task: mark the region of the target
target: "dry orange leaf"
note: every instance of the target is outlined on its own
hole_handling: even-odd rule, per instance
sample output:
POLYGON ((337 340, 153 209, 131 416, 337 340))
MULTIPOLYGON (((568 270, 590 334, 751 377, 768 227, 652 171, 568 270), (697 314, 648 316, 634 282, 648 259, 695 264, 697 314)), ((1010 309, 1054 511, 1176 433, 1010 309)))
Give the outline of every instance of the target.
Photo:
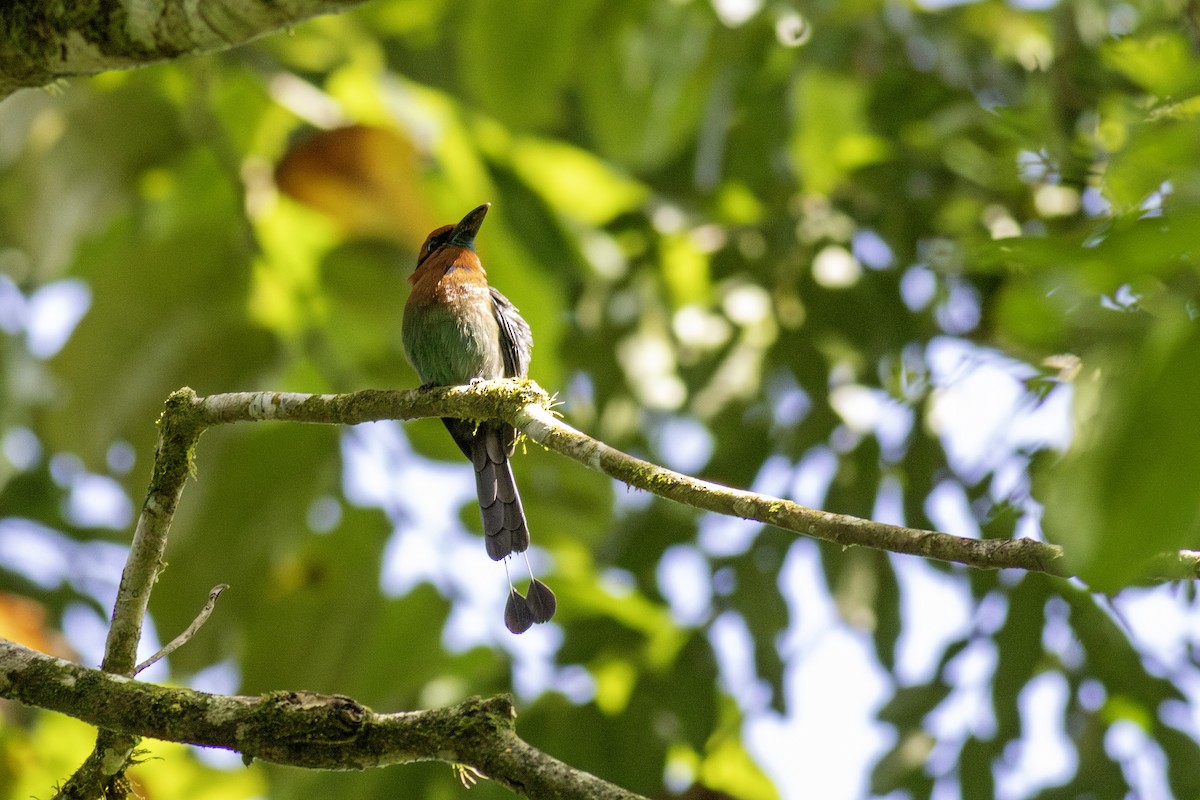
POLYGON ((414 144, 399 131, 364 125, 354 125, 317 133, 291 149, 277 167, 275 180, 281 191, 297 200, 324 212, 337 221, 349 236, 377 237, 394 241, 414 249, 419 246, 428 230, 439 224, 425 200, 420 173, 422 164, 414 144))

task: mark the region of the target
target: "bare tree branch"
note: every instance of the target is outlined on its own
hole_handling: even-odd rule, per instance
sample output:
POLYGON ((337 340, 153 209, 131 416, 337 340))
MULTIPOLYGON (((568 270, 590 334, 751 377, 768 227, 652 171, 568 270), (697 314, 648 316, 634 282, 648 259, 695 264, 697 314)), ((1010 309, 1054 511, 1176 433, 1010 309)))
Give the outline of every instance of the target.
POLYGON ((238 751, 247 758, 316 769, 359 769, 432 760, 461 764, 522 794, 535 798, 639 800, 639 796, 560 762, 521 739, 514 730, 515 714, 511 697, 472 698, 445 709, 379 714, 348 697, 307 692, 278 692, 258 697, 224 696, 145 683, 82 666, 0 639, 0 695, 23 703, 60 712, 129 737, 148 737, 238 751))
POLYGON ((0 100, 20 88, 42 86, 62 78, 141 66, 186 55, 223 50, 316 16, 348 9, 364 0, 164 0, 149 3, 129 0, 97 4, 64 3, 59 0, 8 0, 0 5, 0 100))

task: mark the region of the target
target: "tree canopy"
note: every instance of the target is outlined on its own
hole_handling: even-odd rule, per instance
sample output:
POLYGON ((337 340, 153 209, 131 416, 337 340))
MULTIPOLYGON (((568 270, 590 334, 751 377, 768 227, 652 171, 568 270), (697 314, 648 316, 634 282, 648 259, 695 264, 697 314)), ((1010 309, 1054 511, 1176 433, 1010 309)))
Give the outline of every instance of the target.
MULTIPOLYGON (((824 542, 654 498, 529 443, 513 461, 535 544, 531 557, 559 597, 555 621, 516 638, 501 623, 507 581, 480 541, 470 468, 434 420, 338 427, 267 424, 216 428, 202 436, 148 613, 163 642, 188 626, 214 584, 230 585, 205 627, 146 679, 241 695, 296 689, 347 695, 378 710, 426 709, 513 690, 522 740, 638 794, 772 799, 830 790, 794 732, 801 723, 841 736, 841 720, 811 717, 813 693, 852 697, 869 715, 839 749, 856 771, 831 791, 902 796, 1122 797, 1164 787, 1177 797, 1200 794, 1195 601, 1189 584, 1158 585, 1163 555, 1200 546, 1195 478, 1200 472, 1200 305, 1200 16, 1185 2, 820 3, 377 0, 230 49, 13 92, 0 111, 0 636, 96 665, 137 508, 145 494, 163 402, 174 390, 333 393, 418 386, 400 345, 400 315, 422 238, 484 201, 494 204, 476 242, 490 278, 520 309, 535 333, 531 377, 555 395, 566 421, 609 445, 688 474, 842 514, 984 539, 1041 538, 1062 547, 1062 577, 976 568, 824 542), (874 674, 874 698, 824 672, 828 686, 804 685, 813 655, 834 635, 857 644, 844 675, 874 674), (1057 742, 1044 778, 1020 781, 1038 730, 1057 742)), ((410 765, 345 774, 219 761, 180 746, 146 742, 153 756, 129 772, 147 797, 460 797, 459 776, 443 765, 410 765)), ((0 719, 0 783, 13 797, 44 796, 93 746, 93 729, 60 716, 10 709, 0 719)), ((9 33, 36 3, 0 12, 9 33)), ((482 780, 471 797, 512 796, 482 780)))

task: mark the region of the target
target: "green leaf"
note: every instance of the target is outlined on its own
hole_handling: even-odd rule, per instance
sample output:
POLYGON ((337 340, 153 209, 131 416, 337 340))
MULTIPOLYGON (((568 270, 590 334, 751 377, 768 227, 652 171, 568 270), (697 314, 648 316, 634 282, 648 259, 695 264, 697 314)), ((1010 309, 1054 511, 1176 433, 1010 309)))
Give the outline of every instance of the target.
POLYGON ((710 46, 711 38, 717 34, 716 24, 710 13, 699 4, 674 6, 652 3, 643 5, 629 4, 612 8, 592 34, 594 44, 588 70, 580 76, 581 109, 588 134, 601 154, 636 171, 654 169, 676 154, 694 134, 710 98, 714 79, 710 46), (629 10, 643 10, 645 18, 633 18, 629 10))
POLYGON ((984 741, 971 735, 963 745, 959 758, 959 778, 963 800, 990 800, 995 797, 995 780, 993 772, 993 761, 999 755, 996 741, 984 741))
POLYGON ((807 191, 827 195, 832 193, 844 176, 858 169, 886 159, 890 154, 890 147, 886 140, 875 135, 868 127, 865 114, 867 98, 866 87, 852 77, 817 69, 809 69, 794 85, 792 100, 798 119, 790 149, 792 162, 807 191))
POLYGON ((881 721, 891 724, 900 731, 911 730, 918 730, 922 727, 925 716, 942 703, 949 695, 951 687, 940 679, 923 684, 898 688, 889 700, 881 707, 876 716, 881 721))
POLYGON ((540 4, 475 3, 462 6, 455 20, 455 48, 463 83, 475 102, 510 128, 521 130, 535 129, 561 122, 564 89, 578 65, 580 44, 589 41, 613 8, 599 12, 596 0, 588 0, 558 7, 551 14, 540 4))
POLYGON ((995 636, 998 655, 993 686, 993 702, 997 724, 996 738, 1003 743, 1021 736, 1021 720, 1018 699, 1023 688, 1035 674, 1045 658, 1042 645, 1048 579, 1037 575, 1028 575, 1008 594, 1009 606, 1005 622, 995 636))
POLYGON ((1191 734, 1169 725, 1159 722, 1154 732, 1154 738, 1162 748, 1167 761, 1167 777, 1173 794, 1177 797, 1192 797, 1200 795, 1200 746, 1191 734))
POLYGON ((724 732, 713 737, 707 748, 699 770, 700 781, 705 787, 742 800, 777 800, 781 796, 779 790, 764 773, 740 740, 735 728, 733 732, 724 732))
POLYGON ((527 138, 515 142, 511 152, 514 167, 529 187, 543 196, 551 208, 562 209, 573 217, 594 225, 606 224, 618 215, 633 210, 648 197, 648 187, 623 174, 588 151, 558 141, 527 138))
POLYGON ((1107 692, 1123 697, 1122 703, 1132 703, 1139 711, 1127 711, 1122 718, 1140 717, 1143 721, 1156 719, 1160 704, 1167 700, 1179 700, 1183 698, 1181 690, 1165 678, 1150 673, 1143 662, 1141 655, 1110 616, 1100 608, 1096 597, 1078 589, 1063 592, 1062 596, 1070 605, 1070 624, 1084 650, 1090 674, 1102 682, 1107 692))
POLYGON ((1183 31, 1178 29, 1160 29, 1155 32, 1139 36, 1120 37, 1104 43, 1101 52, 1104 61, 1147 90, 1163 98, 1176 98, 1200 90, 1200 66, 1197 62, 1193 48, 1183 31))
POLYGON ((1047 504, 1045 523, 1048 534, 1066 547, 1067 565, 1097 589, 1112 591, 1136 579, 1150 557, 1162 552, 1200 544, 1200 503, 1195 499, 1193 475, 1200 474, 1200 450, 1192 445, 1200 439, 1200 417, 1191 412, 1195 398, 1200 396, 1200 327, 1179 313, 1154 322, 1135 353, 1126 349, 1099 352, 1083 361, 1093 366, 1080 382, 1077 412, 1083 427, 1064 461, 1040 473, 1047 504))
POLYGON ((790 618, 788 606, 779 588, 780 571, 789 548, 794 544, 794 536, 777 529, 765 527, 747 553, 731 562, 736 588, 729 596, 718 601, 721 606, 731 607, 738 612, 749 630, 753 641, 755 673, 771 687, 771 706, 781 712, 785 710, 785 692, 784 687, 785 667, 777 643, 787 630, 790 618))
POLYGON ((1165 119, 1144 122, 1133 127, 1127 143, 1115 154, 1104 173, 1102 186, 1105 194, 1120 211, 1133 210, 1142 205, 1152 193, 1160 191, 1166 182, 1171 182, 1190 194, 1188 187, 1195 178, 1200 166, 1197 162, 1197 131, 1194 122, 1165 119))
POLYGON ((920 730, 911 730, 902 734, 896 744, 877 761, 870 774, 870 790, 873 795, 885 795, 900 789, 906 790, 911 797, 930 797, 933 786, 933 778, 922 768, 935 742, 932 736, 920 730))

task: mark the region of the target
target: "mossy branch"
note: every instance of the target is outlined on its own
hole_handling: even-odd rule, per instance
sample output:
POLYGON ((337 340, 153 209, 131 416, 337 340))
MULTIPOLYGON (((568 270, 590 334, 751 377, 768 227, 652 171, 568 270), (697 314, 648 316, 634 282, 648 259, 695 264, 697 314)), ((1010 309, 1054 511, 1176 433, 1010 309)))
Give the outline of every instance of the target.
POLYGON ((981 540, 894 525, 808 508, 792 501, 699 480, 623 453, 574 429, 550 412, 550 397, 532 381, 503 381, 480 382, 471 386, 405 391, 367 391, 342 395, 309 395, 278 393, 247 393, 214 395, 192 401, 203 424, 273 419, 320 423, 351 424, 383 419, 408 419, 430 416, 458 416, 471 419, 501 418, 513 424, 531 440, 634 487, 698 509, 755 520, 804 535, 846 546, 861 546, 947 561, 984 569, 1011 568, 1062 575, 1060 547, 1028 539, 981 540))
POLYGON ((317 15, 347 10, 364 0, 206 0, 202 3, 168 0, 152 3, 119 0, 103 4, 103 14, 96 3, 64 3, 59 0, 7 0, 0 4, 0 99, 23 87, 39 87, 64 78, 142 66, 183 56, 228 49, 274 31, 292 26, 317 15))
MULTIPOLYGON (((501 380, 480 382, 470 386, 394 391, 371 390, 341 395, 315 395, 264 392, 215 395, 191 401, 205 426, 228 422, 274 420, 335 424, 353 424, 384 419, 403 420, 435 416, 481 419, 499 418, 510 422, 532 441, 636 488, 706 511, 760 521, 779 528, 846 547, 857 546, 935 559, 980 569, 1015 569, 1068 577, 1061 547, 1027 538, 983 540, 891 524, 806 507, 792 501, 700 480, 629 455, 570 427, 550 410, 552 403, 547 393, 532 381, 501 380)), ((1200 578, 1200 551, 1181 551, 1160 556, 1147 566, 1146 578, 1169 580, 1200 578)))
MULTIPOLYGON (((267 420, 346 425, 386 419, 404 420, 427 417, 457 417, 467 419, 506 419, 535 442, 635 487, 695 508, 750 519, 844 546, 857 546, 942 560, 982 569, 1010 568, 1065 576, 1060 547, 1028 539, 979 540, 883 523, 808 508, 787 500, 698 480, 626 454, 573 429, 552 413, 550 397, 533 382, 506 380, 424 390, 370 390, 347 394, 324 395, 272 392, 228 393, 199 398, 191 389, 180 389, 168 398, 160 423, 160 435, 151 480, 118 592, 103 665, 114 681, 131 678, 149 596, 161 568, 167 534, 184 485, 192 473, 196 447, 205 428, 228 423, 267 420)), ((64 798, 91 798, 120 784, 138 735, 158 735, 133 722, 120 723, 96 719, 101 730, 94 753, 57 795, 64 798)), ((1179 552, 1155 565, 1163 578, 1196 577, 1200 572, 1200 553, 1179 552)), ((495 763, 463 761, 491 776, 502 773, 495 763)), ((509 784, 536 797, 571 796, 554 793, 533 794, 528 784, 509 784)), ((246 754, 268 759, 269 746, 265 742, 246 754)), ((303 761, 303 765, 337 768, 330 762, 303 761)), ((216 745, 241 748, 230 739, 216 745)), ((67 708, 46 706, 87 718, 67 708)), ((312 758, 302 747, 303 753, 288 758, 312 758)), ((580 772, 580 780, 597 780, 580 772)), ((175 738, 164 728, 164 738, 175 738)))
POLYGON ((511 697, 471 698, 448 708, 379 714, 348 697, 304 692, 277 692, 257 697, 213 695, 188 689, 156 686, 82 666, 0 639, 0 695, 23 703, 61 712, 132 739, 147 737, 238 751, 246 758, 300 767, 334 770, 360 769, 432 760, 464 765, 503 785, 534 798, 639 800, 639 796, 572 768, 523 741, 515 732, 515 713, 511 697))

